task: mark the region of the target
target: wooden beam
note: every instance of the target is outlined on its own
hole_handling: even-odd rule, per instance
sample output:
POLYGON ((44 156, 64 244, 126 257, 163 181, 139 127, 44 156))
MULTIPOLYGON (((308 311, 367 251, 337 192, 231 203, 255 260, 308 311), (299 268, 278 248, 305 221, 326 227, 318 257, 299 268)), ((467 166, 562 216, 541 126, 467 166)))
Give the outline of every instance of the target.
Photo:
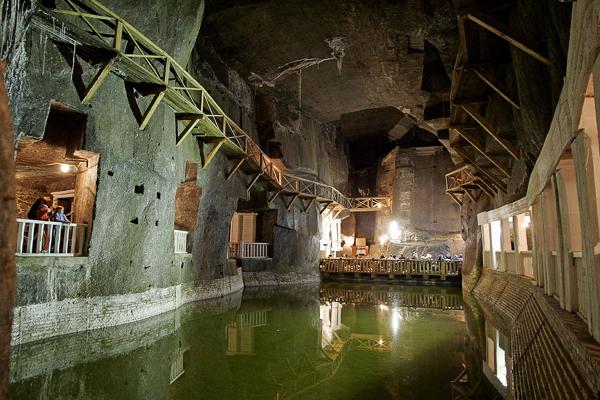
POLYGON ((188 113, 182 112, 180 113, 176 113, 176 119, 180 121, 187 120, 199 120, 203 118, 204 118, 204 114, 200 113, 188 113))
POLYGON ((454 193, 448 192, 446 193, 460 206, 464 205, 463 204, 463 203, 454 193))
POLYGON ((307 206, 304 206, 304 212, 308 212, 312 207, 316 200, 316 197, 313 197, 309 202, 307 206))
POLYGON ((475 182, 482 190, 484 192, 491 198, 495 197, 494 196, 494 190, 484 181, 478 177, 476 176, 475 182))
POLYGON ((268 204, 270 205, 282 192, 282 190, 276 190, 273 195, 268 199, 268 204))
POLYGON ((233 168, 228 172, 227 172, 225 177, 226 181, 229 181, 230 179, 237 171, 243 164, 246 161, 247 157, 243 156, 244 157, 240 157, 240 158, 233 168))
POLYGON ((506 193, 506 185, 500 179, 484 168, 478 165, 475 161, 474 157, 471 157, 467 152, 462 149, 458 148, 453 149, 466 161, 473 166, 473 168, 481 174, 480 179, 487 179, 496 187, 506 193))
MULTIPOLYGON (((200 121, 200 119, 197 119, 190 121, 185 127, 180 134, 176 132, 176 145, 180 144, 185 138, 189 133, 193 131, 200 121)), ((177 126, 177 121, 176 124, 177 126)))
POLYGON ((517 100, 512 98, 508 93, 508 92, 504 85, 489 72, 480 66, 473 66, 472 70, 479 78, 517 110, 521 110, 517 100))
POLYGON ((550 60, 531 48, 530 46, 526 45, 524 40, 519 37, 516 33, 510 31, 508 27, 497 21, 478 12, 469 12, 465 17, 492 33, 498 36, 512 45, 517 48, 546 65, 551 66, 550 60))
POLYGON ((510 177, 510 172, 507 166, 488 153, 483 145, 479 141, 476 137, 464 129, 459 127, 450 126, 450 129, 454 130, 462 137, 468 142, 481 154, 487 159, 503 173, 506 177, 510 177))
POLYGON ((473 119, 503 148, 514 158, 519 161, 518 151, 509 141, 499 136, 495 129, 492 125, 490 121, 476 111, 472 106, 466 105, 459 106, 473 119))
POLYGON ((252 180, 247 187, 247 191, 248 193, 251 189, 256 183, 263 174, 263 171, 261 171, 256 174, 256 175, 252 180))
POLYGON ((205 157, 204 152, 204 142, 209 141, 209 139, 205 137, 199 137, 200 147, 201 165, 204 170, 210 163, 218 151, 225 141, 225 138, 215 138, 210 140, 215 140, 215 143, 213 147, 205 157))
POLYGON ((338 208, 336 212, 332 218, 332 219, 336 219, 343 210, 343 208, 340 208, 339 210, 338 208))
POLYGON ((99 88, 109 75, 116 60, 116 57, 113 57, 104 63, 104 64, 98 71, 86 89, 85 95, 82 101, 83 104, 90 104, 92 98, 95 94, 99 88))
POLYGON ((154 96, 144 115, 139 128, 140 130, 144 130, 155 112, 164 97, 166 93, 164 90, 154 96))
POLYGON ((119 19, 116 21, 115 34, 113 45, 116 50, 120 52, 121 50, 122 45, 123 29, 123 21, 119 19))
POLYGON ((463 98, 456 98, 452 100, 452 103, 457 106, 463 105, 476 104, 486 103, 489 102, 489 98, 486 96, 479 96, 481 97, 463 98))
POLYGON ((295 200, 299 197, 299 193, 297 193, 292 196, 291 200, 286 206, 287 211, 289 212, 291 209, 295 200))
POLYGON ((322 214, 327 210, 329 206, 332 202, 331 201, 329 202, 324 202, 325 205, 321 209, 319 213, 322 214))

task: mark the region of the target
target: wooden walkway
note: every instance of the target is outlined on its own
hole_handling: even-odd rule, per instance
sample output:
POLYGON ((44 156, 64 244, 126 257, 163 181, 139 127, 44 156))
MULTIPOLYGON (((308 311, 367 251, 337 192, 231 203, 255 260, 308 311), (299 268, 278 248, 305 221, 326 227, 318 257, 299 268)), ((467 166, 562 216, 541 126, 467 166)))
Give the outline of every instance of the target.
POLYGON ((98 67, 95 77, 87 84, 80 82, 86 88, 80 95, 83 103, 88 105, 111 72, 125 81, 126 87, 133 99, 135 93, 152 99, 143 107, 133 102, 132 109, 140 128, 145 129, 160 104, 165 102, 176 114, 175 142, 179 144, 190 135, 196 136, 200 148, 202 168, 208 166, 218 151, 223 152, 232 162, 231 167, 225 176, 228 181, 240 169, 251 177, 246 187, 248 191, 259 181, 266 183, 270 192, 269 203, 281 196, 286 196, 285 205, 289 211, 298 199, 305 213, 315 205, 321 205, 321 213, 328 209, 335 212, 346 210, 354 212, 365 211, 383 211, 391 206, 391 197, 348 198, 332 186, 286 173, 276 166, 272 159, 266 155, 245 131, 229 118, 209 94, 177 61, 120 16, 96 0, 56 0, 56 8, 51 9, 38 5, 34 20, 36 28, 41 30, 55 41, 75 49, 74 63, 80 60, 98 67))
POLYGON ((363 277, 377 278, 378 277, 386 277, 390 279, 401 278, 413 279, 414 278, 420 278, 424 280, 429 280, 433 279, 446 280, 449 278, 460 278, 462 265, 462 261, 443 261, 425 260, 363 259, 337 258, 328 258, 326 259, 321 259, 320 268, 322 275, 326 278, 338 276, 363 277))

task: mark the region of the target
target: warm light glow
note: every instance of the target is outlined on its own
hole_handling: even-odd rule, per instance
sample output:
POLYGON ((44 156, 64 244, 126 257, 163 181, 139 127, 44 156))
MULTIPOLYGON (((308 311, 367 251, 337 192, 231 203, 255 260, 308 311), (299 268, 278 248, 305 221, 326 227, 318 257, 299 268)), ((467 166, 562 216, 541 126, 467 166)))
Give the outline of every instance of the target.
POLYGON ((66 173, 70 172, 71 168, 71 166, 67 164, 60 164, 60 171, 64 173, 66 173))
POLYGON ((389 236, 393 239, 399 239, 401 235, 401 230, 397 221, 391 221, 388 226, 388 232, 389 236))
POLYGON ((392 330, 394 335, 396 335, 398 332, 400 325, 400 321, 402 320, 402 316, 400 314, 398 310, 394 310, 392 314, 391 323, 392 321, 392 330))
POLYGON ((381 345, 385 342, 381 339, 379 339, 378 342, 379 345, 381 345))
POLYGON ((383 245, 388 241, 389 237, 386 235, 381 235, 379 238, 379 244, 382 245, 383 245))
POLYGON ((350 247, 354 245, 355 238, 352 236, 350 236, 342 235, 342 239, 344 240, 346 246, 350 247))
POLYGON ((389 310, 388 309, 388 306, 383 304, 380 304, 379 306, 380 310, 385 311, 389 310))
POLYGON ((527 214, 524 218, 523 222, 523 226, 525 229, 529 228, 529 227, 531 223, 531 217, 528 215, 527 214))

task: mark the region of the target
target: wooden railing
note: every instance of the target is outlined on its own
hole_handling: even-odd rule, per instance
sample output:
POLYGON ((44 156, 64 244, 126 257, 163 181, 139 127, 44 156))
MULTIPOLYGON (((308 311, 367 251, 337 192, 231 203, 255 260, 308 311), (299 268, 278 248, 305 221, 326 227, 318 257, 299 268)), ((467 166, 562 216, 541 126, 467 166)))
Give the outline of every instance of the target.
POLYGON ((231 258, 247 259, 252 258, 269 258, 268 249, 269 243, 261 243, 257 242, 247 243, 246 242, 234 243, 233 242, 229 244, 229 252, 228 257, 231 258))
POLYGON ((354 212, 370 211, 387 208, 391 207, 391 197, 360 197, 350 199, 351 201, 349 209, 354 212))
POLYGON ((85 251, 85 247, 87 231, 87 225, 79 224, 55 222, 43 221, 24 219, 17 219, 18 229, 16 252, 17 255, 39 256, 70 256, 83 255, 85 251))
POLYGON ((321 271, 325 273, 344 274, 348 273, 393 275, 416 276, 438 276, 443 280, 450 276, 461 276, 462 261, 430 260, 415 260, 407 259, 403 260, 375 259, 358 259, 336 258, 321 259, 321 271))
POLYGON ((174 252, 177 253, 187 253, 187 240, 188 232, 186 231, 178 230, 174 230, 174 252))
POLYGON ((88 50, 74 55, 84 57, 95 51, 88 64, 95 65, 100 61, 100 68, 86 88, 82 96, 82 102, 88 104, 111 72, 138 88, 139 93, 153 94, 153 98, 146 110, 140 110, 138 121, 140 129, 145 129, 153 115, 163 101, 176 112, 176 141, 177 145, 190 134, 194 135, 204 144, 213 146, 205 156, 202 149, 202 167, 206 167, 219 149, 225 151, 229 157, 238 160, 234 168, 227 173, 227 180, 243 165, 254 174, 248 190, 260 179, 266 180, 276 194, 283 193, 292 196, 292 204, 297 197, 310 200, 310 204, 303 207, 306 212, 315 202, 322 202, 333 208, 350 209, 354 211, 382 211, 390 207, 391 199, 386 197, 352 199, 345 196, 332 186, 285 173, 275 165, 272 159, 263 152, 258 144, 223 111, 202 85, 182 66, 171 56, 121 17, 97 0, 57 0, 54 8, 39 6, 35 18, 35 24, 54 40, 83 46, 88 50))

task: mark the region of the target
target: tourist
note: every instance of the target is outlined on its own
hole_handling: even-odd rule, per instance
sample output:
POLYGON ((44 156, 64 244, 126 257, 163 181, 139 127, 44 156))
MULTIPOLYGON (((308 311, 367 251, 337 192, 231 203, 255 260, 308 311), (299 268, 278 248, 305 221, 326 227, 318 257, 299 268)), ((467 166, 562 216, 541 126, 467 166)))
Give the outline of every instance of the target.
POLYGON ((57 206, 52 216, 52 221, 66 223, 70 223, 70 221, 68 217, 64 214, 64 207, 62 206, 57 206))
POLYGON ((52 198, 49 194, 39 198, 33 203, 28 212, 27 217, 27 218, 31 220, 35 220, 38 219, 37 216, 37 212, 39 208, 43 205, 46 205, 47 207, 51 206, 52 202, 52 198))

